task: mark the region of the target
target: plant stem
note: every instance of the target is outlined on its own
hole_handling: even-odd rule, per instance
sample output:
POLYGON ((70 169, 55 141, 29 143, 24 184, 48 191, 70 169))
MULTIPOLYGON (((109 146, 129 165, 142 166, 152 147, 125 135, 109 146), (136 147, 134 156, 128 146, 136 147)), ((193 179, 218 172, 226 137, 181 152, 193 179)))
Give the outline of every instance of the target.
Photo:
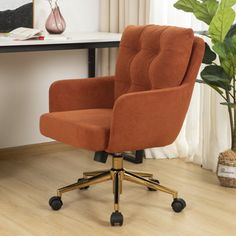
POLYGON ((234 76, 233 79, 233 94, 234 104, 236 101, 236 91, 235 88, 236 90, 235 78, 234 76))
POLYGON ((236 125, 235 127, 236 119, 236 110, 234 107, 234 125, 233 132, 232 136, 233 134, 232 139, 232 144, 231 149, 236 152, 236 125))
MULTIPOLYGON (((230 122, 231 136, 231 148, 233 151, 234 143, 234 126, 233 117, 232 110, 230 106, 228 106, 228 110, 230 122)), ((226 91, 227 102, 230 103, 230 98, 229 93, 230 92, 226 91)), ((235 149, 236 147, 236 142, 235 144, 235 149)), ((235 109, 234 110, 235 112, 235 109)))
MULTIPOLYGON (((236 108, 232 108, 234 109, 234 119, 233 130, 232 145, 232 150, 235 151, 236 151, 236 108)), ((236 79, 234 75, 233 80, 233 86, 234 92, 233 90, 234 94, 234 103, 236 103, 236 79)))
POLYGON ((230 92, 229 94, 233 100, 235 104, 235 93, 231 94, 230 92))
POLYGON ((50 5, 51 9, 53 9, 53 7, 52 0, 48 0, 48 1, 50 5))

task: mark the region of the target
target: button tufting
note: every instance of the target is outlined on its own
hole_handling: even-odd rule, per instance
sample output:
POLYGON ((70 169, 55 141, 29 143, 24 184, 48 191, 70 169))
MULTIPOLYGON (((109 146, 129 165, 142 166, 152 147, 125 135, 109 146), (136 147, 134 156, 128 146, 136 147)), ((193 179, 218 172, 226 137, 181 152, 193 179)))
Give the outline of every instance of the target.
POLYGON ((115 91, 115 96, 116 98, 125 93, 130 92, 177 86, 181 83, 184 77, 191 54, 194 37, 193 30, 168 26, 146 25, 148 26, 130 26, 124 31, 120 46, 120 48, 117 63, 115 91))

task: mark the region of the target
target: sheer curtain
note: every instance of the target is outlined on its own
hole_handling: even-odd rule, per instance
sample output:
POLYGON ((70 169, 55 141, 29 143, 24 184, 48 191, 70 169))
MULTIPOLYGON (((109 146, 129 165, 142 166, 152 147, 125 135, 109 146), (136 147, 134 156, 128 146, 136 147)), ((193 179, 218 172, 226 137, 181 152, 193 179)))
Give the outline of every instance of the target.
MULTIPOLYGON (((196 84, 189 110, 182 129, 176 141, 171 145, 161 148, 154 148, 145 150, 146 158, 163 158, 186 157, 188 160, 201 165, 205 168, 216 171, 217 159, 219 152, 223 151, 230 148, 230 131, 228 115, 226 107, 220 105, 221 99, 215 92, 206 86, 198 84, 196 84)), ((170 0, 166 1, 160 0, 152 0, 151 2, 150 23, 153 23, 163 25, 170 25, 193 28, 195 30, 201 30, 206 29, 206 25, 205 25, 194 18, 191 13, 186 13, 176 9, 172 5, 178 0, 170 0)))

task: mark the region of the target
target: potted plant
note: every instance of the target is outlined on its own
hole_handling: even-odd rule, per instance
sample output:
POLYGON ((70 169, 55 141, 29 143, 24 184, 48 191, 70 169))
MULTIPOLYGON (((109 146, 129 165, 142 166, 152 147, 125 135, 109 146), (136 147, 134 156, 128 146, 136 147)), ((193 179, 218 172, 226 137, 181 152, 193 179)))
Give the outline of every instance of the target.
POLYGON ((211 46, 206 43, 205 52, 203 63, 207 64, 201 72, 201 80, 197 80, 197 82, 205 84, 209 86, 217 92, 222 97, 223 101, 221 104, 227 106, 228 109, 232 141, 231 148, 232 149, 220 154, 218 162, 218 167, 217 172, 220 182, 223 186, 236 187, 236 110, 236 32, 236 24, 234 24, 235 16, 235 12, 233 8, 236 4, 236 0, 178 0, 174 5, 175 8, 188 12, 192 12, 198 20, 202 21, 208 25, 208 30, 199 32, 198 33, 207 36, 211 41, 211 46))

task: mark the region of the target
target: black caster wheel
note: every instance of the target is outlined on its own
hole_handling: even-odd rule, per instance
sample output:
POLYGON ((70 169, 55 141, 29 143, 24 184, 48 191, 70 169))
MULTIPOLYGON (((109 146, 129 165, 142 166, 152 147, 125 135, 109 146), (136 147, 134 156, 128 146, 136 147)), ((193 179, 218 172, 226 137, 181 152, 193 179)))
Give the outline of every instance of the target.
POLYGON ((186 203, 183 199, 179 198, 175 198, 171 205, 171 206, 173 210, 174 211, 178 213, 182 211, 186 206, 186 203))
POLYGON ((60 209, 62 207, 63 203, 61 199, 61 197, 55 196, 51 198, 50 197, 49 204, 54 211, 55 209, 55 211, 60 209))
MULTIPOLYGON (((158 184, 160 184, 160 181, 156 179, 148 179, 158 184)), ((148 190, 151 191, 156 191, 158 190, 148 187, 148 190)))
MULTIPOLYGON (((87 179, 84 178, 79 178, 77 182, 80 183, 85 182, 83 181, 87 179)), ((80 188, 80 190, 85 190, 89 188, 89 186, 85 187, 80 188)))
POLYGON ((123 215, 119 212, 117 211, 112 213, 110 218, 110 222, 112 226, 122 226, 123 224, 123 215))

